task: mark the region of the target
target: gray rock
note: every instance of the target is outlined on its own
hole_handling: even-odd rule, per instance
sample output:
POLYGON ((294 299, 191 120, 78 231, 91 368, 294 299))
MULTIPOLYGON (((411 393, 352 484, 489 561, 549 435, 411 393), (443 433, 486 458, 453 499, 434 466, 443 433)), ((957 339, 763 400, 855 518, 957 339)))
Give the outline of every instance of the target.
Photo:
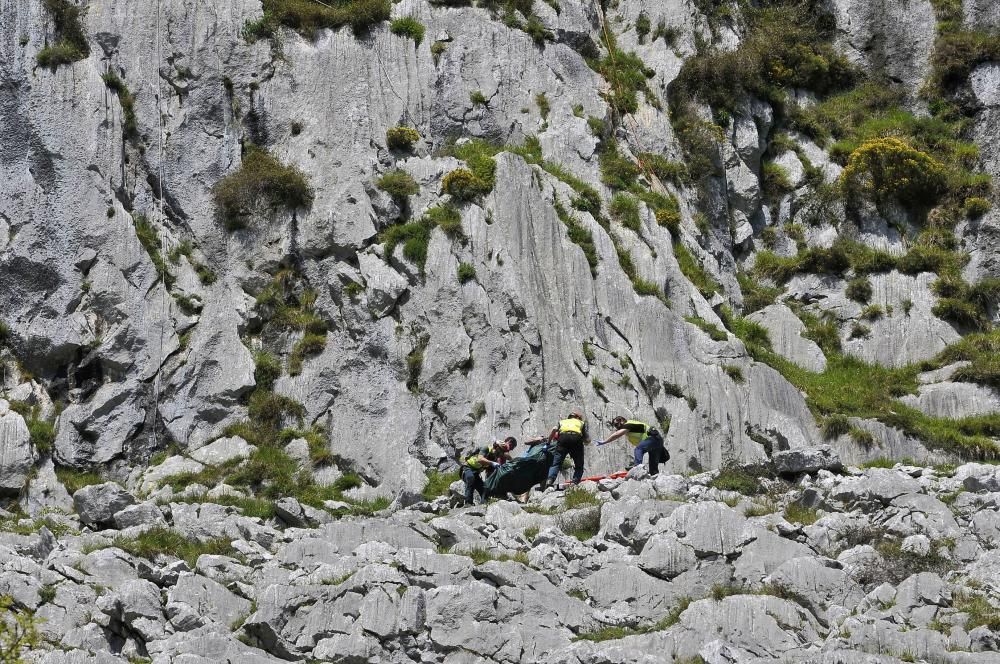
POLYGON ((816 372, 823 372, 826 368, 826 359, 822 351, 815 342, 802 336, 805 326, 797 316, 784 304, 776 303, 749 315, 748 319, 763 326, 768 332, 772 347, 775 352, 805 369, 816 372))
POLYGON ((967 463, 957 468, 954 477, 961 482, 968 491, 981 491, 1000 492, 1000 467, 986 464, 967 463))
POLYGON ((7 401, 0 398, 0 495, 17 495, 23 488, 28 478, 28 472, 34 460, 28 428, 21 415, 11 410, 7 401))
POLYGON ((176 584, 168 591, 167 603, 186 605, 196 611, 198 615, 223 627, 227 628, 239 619, 245 618, 250 612, 251 602, 234 594, 215 581, 197 574, 180 574, 176 584))
POLYGON ((131 505, 115 513, 113 517, 116 528, 121 529, 129 528, 139 526, 166 526, 166 522, 160 509, 155 505, 151 503, 138 503, 140 504, 131 505))
POLYGON ((214 466, 224 464, 235 459, 247 458, 256 450, 255 446, 249 444, 243 439, 237 436, 226 438, 221 438, 195 450, 190 453, 191 458, 200 463, 214 466))
POLYGON ((112 520, 115 514, 136 502, 134 497, 114 481, 101 484, 87 486, 76 491, 73 495, 73 501, 74 507, 82 522, 87 525, 98 526, 109 524, 112 520))
POLYGON ((190 458, 178 455, 167 458, 159 464, 148 468, 143 475, 140 487, 141 491, 148 492, 153 490, 172 477, 189 473, 198 473, 204 468, 203 464, 190 458))
POLYGON ((828 445, 823 445, 818 447, 806 449, 794 449, 775 453, 772 458, 777 473, 786 474, 814 473, 820 470, 838 471, 843 467, 839 455, 828 445))

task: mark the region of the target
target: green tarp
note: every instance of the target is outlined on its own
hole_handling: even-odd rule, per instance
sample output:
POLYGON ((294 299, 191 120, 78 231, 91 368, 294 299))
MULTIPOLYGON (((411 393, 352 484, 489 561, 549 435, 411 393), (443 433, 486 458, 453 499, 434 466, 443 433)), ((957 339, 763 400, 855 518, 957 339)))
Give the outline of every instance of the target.
POLYGON ((504 464, 497 470, 485 479, 484 483, 487 497, 501 498, 509 494, 521 494, 545 480, 553 458, 554 444, 545 443, 533 446, 525 455, 514 459, 504 464))

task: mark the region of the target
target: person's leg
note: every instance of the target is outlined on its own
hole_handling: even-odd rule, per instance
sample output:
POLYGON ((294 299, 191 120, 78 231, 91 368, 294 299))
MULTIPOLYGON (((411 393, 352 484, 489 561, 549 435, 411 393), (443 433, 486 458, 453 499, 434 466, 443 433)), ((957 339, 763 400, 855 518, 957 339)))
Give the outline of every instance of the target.
POLYGON ((573 484, 579 484, 583 476, 584 470, 584 447, 582 441, 580 441, 573 446, 570 451, 574 463, 573 484))
POLYGON ((481 503, 485 503, 486 501, 485 484, 483 478, 477 473, 474 487, 476 492, 479 494, 481 503))
POLYGON ((647 437, 637 446, 634 449, 634 464, 639 465, 642 463, 644 454, 648 452, 654 443, 653 438, 647 437))
POLYGON ((548 473, 547 481, 552 484, 555 480, 560 470, 567 453, 567 451, 563 446, 558 446, 553 454, 553 461, 548 473))
POLYGON ((470 505, 474 504, 474 493, 476 485, 476 479, 478 479, 478 474, 470 468, 463 468, 462 478, 465 484, 465 504, 470 505))
POLYGON ((661 459, 662 449, 662 445, 653 445, 648 451, 648 462, 649 472, 651 476, 657 475, 659 471, 659 464, 661 459))

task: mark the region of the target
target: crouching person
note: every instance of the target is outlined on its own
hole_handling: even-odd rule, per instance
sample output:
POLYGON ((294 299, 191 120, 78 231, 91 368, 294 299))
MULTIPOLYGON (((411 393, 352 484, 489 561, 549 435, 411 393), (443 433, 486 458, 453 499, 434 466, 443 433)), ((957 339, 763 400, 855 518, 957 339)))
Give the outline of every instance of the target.
POLYGON ((659 470, 659 463, 669 460, 669 454, 666 450, 662 436, 659 431, 646 423, 638 420, 628 420, 622 416, 617 416, 612 421, 612 426, 617 430, 604 441, 596 441, 596 445, 600 446, 626 436, 634 448, 633 455, 633 463, 629 465, 629 468, 642 463, 644 455, 648 455, 648 464, 650 476, 655 476, 659 470))
POLYGON ((462 478, 465 485, 465 505, 473 505, 475 493, 479 494, 481 503, 485 501, 485 487, 482 475, 483 471, 492 472, 502 464, 510 459, 510 453, 517 445, 516 439, 511 436, 502 441, 496 441, 490 445, 479 448, 466 458, 462 465, 462 478))

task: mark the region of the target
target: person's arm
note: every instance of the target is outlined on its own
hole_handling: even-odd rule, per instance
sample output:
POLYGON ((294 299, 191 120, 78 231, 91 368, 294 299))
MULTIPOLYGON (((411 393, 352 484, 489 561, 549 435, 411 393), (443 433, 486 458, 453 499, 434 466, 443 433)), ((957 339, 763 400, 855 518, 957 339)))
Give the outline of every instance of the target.
POLYGON ((529 447, 539 444, 548 440, 548 436, 541 435, 543 436, 539 436, 529 439, 525 440, 525 444, 529 447))
POLYGON ((596 441, 596 444, 599 446, 612 442, 620 438, 628 433, 628 430, 623 428, 616 431, 603 441, 596 441))

